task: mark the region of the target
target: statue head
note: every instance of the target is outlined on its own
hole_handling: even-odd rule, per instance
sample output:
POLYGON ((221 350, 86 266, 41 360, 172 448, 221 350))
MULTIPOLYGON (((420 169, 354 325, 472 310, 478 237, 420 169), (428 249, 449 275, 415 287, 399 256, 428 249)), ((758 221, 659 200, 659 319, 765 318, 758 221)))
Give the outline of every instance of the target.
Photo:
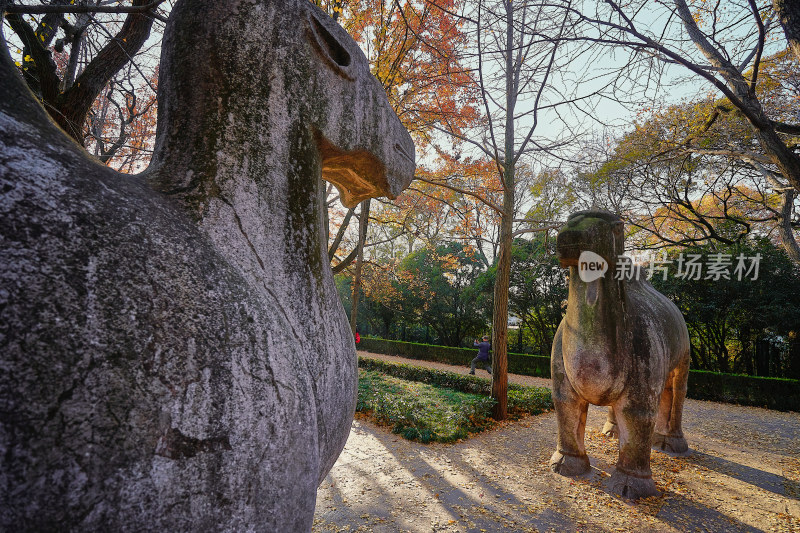
MULTIPOLYGON (((367 58, 344 29, 308 0, 181 0, 175 5, 165 37, 159 86, 159 137, 154 154, 157 161, 171 161, 155 180, 159 190, 184 193, 215 174, 222 164, 247 169, 256 177, 275 168, 295 167, 309 175, 317 172, 316 152, 321 158, 321 175, 338 188, 343 204, 352 206, 369 197, 382 196, 395 197, 412 181, 415 165, 414 144, 388 101, 384 88, 371 74, 367 58), (248 157, 246 164, 236 160, 248 157)), ((209 195, 215 186, 201 186, 197 196, 209 195)))
POLYGON ((618 258, 624 252, 624 223, 619 216, 611 212, 603 210, 586 210, 574 213, 570 215, 566 224, 559 232, 557 239, 557 254, 562 267, 577 266, 580 257, 583 252, 591 252, 601 257, 608 265, 608 269, 613 273, 618 258))

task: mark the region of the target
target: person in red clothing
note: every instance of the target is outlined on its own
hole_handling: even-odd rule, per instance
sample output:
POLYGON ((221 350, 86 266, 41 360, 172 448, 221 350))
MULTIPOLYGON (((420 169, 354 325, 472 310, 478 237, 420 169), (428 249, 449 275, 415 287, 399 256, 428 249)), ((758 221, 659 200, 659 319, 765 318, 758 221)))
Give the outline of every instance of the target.
POLYGON ((356 344, 360 343, 361 337, 360 339, 360 335, 358 331, 359 330, 356 330, 355 335, 355 342, 356 344))

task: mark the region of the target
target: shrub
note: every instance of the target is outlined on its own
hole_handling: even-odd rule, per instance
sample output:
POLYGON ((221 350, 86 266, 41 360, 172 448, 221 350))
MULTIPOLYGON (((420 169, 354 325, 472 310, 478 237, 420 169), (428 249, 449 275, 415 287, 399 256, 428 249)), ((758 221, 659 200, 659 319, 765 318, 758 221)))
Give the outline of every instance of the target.
MULTIPOLYGON (((487 380, 438 370, 359 357, 360 374, 357 410, 369 416, 377 423, 391 427, 392 431, 410 440, 416 440, 424 443, 433 441, 450 442, 468 437, 469 433, 477 433, 495 425, 490 413, 495 402, 489 395, 491 385, 487 380)), ((538 414, 552 408, 550 393, 547 389, 510 384, 508 410, 513 419, 529 414, 538 414)))
POLYGON ((490 393, 491 384, 486 380, 473 376, 460 375, 456 373, 423 367, 391 362, 368 358, 359 357, 359 367, 366 370, 382 372, 405 380, 421 382, 466 393, 486 395, 490 393))
POLYGON ((450 442, 465 438, 471 433, 479 432, 493 425, 490 415, 494 402, 490 397, 444 389, 424 383, 405 380, 379 372, 360 369, 359 394, 357 410, 369 416, 378 424, 389 426, 393 432, 411 440, 417 440, 424 443, 433 441, 450 442))
POLYGON ((520 415, 529 414, 533 415, 542 413, 553 408, 552 398, 549 390, 544 388, 534 387, 523 387, 519 388, 509 386, 508 395, 508 412, 515 416, 520 415))

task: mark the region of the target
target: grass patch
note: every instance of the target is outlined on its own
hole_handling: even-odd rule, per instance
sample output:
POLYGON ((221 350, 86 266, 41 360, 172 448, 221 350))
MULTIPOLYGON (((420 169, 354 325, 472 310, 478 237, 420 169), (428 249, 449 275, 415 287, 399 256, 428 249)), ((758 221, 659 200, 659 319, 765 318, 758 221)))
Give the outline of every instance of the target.
MULTIPOLYGON (((391 427, 392 431, 407 439, 422 442, 452 442, 466 438, 470 435, 493 427, 496 423, 491 417, 491 410, 495 402, 489 396, 490 385, 487 380, 436 370, 400 364, 364 359, 360 359, 359 388, 357 411, 379 424, 391 427)), ((550 393, 547 389, 513 385, 509 385, 508 404, 509 417, 513 419, 530 414, 537 414, 553 408, 550 393)))
POLYGON ((451 442, 468 437, 469 433, 479 432, 493 425, 494 421, 488 416, 494 401, 489 397, 442 388, 424 383, 411 381, 383 374, 379 372, 359 369, 359 390, 357 410, 373 419, 378 424, 390 426, 393 432, 401 435, 406 439, 424 442, 451 442))

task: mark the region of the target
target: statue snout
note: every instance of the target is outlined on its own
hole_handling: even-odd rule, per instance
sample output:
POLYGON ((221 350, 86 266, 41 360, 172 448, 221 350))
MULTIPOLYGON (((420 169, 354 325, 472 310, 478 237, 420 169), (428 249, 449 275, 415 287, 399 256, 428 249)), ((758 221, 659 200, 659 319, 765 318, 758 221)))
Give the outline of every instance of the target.
POLYGON ((560 265, 564 268, 572 266, 578 266, 578 260, 580 255, 586 248, 584 232, 565 229, 558 233, 556 250, 560 265))

